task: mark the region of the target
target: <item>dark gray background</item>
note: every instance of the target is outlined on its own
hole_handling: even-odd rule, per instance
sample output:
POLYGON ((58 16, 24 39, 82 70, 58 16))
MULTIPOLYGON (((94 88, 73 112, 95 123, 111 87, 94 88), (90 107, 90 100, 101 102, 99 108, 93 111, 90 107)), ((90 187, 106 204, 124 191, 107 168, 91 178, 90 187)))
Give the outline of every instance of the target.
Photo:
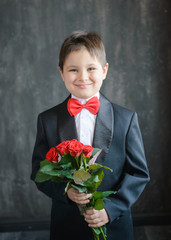
MULTIPOLYGON (((75 30, 82 29, 96 31, 102 36, 106 48, 107 58, 110 67, 107 78, 102 87, 102 91, 110 100, 137 112, 144 141, 148 165, 150 170, 151 180, 143 193, 132 209, 134 213, 166 213, 171 212, 171 185, 170 138, 171 134, 170 127, 170 94, 171 86, 170 77, 171 61, 170 32, 171 0, 165 0, 60 0, 0 0, 0 138, 0 219, 37 219, 49 217, 51 201, 36 189, 34 183, 30 181, 31 165, 31 157, 36 135, 37 114, 59 103, 65 99, 68 94, 58 72, 58 56, 61 45, 65 37, 75 30)), ((148 235, 152 234, 153 230, 148 228, 148 235)))

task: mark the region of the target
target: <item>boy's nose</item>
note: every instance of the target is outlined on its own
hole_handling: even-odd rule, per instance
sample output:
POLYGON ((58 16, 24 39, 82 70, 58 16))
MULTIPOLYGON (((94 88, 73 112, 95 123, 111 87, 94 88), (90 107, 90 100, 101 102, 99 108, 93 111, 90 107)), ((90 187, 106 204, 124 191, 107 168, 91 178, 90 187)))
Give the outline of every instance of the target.
POLYGON ((86 81, 88 78, 88 72, 86 70, 82 70, 81 72, 80 70, 79 79, 79 80, 86 81))

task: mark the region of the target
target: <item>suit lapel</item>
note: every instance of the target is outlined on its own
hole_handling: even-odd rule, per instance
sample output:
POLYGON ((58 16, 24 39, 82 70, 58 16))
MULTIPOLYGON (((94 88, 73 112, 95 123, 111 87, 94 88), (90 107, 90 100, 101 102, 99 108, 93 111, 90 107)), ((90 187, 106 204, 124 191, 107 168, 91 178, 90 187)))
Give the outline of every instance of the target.
POLYGON ((60 105, 60 106, 58 114, 58 130, 60 142, 62 142, 68 140, 77 139, 77 133, 76 128, 75 121, 74 117, 71 117, 67 109, 67 104, 69 97, 60 105))
POLYGON ((93 147, 97 147, 98 148, 103 149, 103 150, 99 156, 97 162, 101 163, 104 162, 105 158, 110 146, 113 135, 114 123, 114 117, 112 105, 109 100, 107 100, 104 96, 100 94, 100 103, 101 103, 98 114, 97 114, 95 131, 94 134, 93 147))

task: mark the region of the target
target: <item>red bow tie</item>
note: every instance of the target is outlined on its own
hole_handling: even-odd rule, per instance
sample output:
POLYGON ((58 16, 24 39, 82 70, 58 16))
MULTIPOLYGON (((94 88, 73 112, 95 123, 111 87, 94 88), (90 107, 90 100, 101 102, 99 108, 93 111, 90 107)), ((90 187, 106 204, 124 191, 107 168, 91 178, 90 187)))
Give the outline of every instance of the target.
POLYGON ((75 116, 84 108, 88 109, 92 114, 96 115, 100 106, 100 102, 98 98, 96 97, 94 97, 90 99, 85 103, 87 104, 82 104, 81 102, 76 99, 72 98, 71 97, 68 101, 67 107, 69 112, 71 116, 75 116))

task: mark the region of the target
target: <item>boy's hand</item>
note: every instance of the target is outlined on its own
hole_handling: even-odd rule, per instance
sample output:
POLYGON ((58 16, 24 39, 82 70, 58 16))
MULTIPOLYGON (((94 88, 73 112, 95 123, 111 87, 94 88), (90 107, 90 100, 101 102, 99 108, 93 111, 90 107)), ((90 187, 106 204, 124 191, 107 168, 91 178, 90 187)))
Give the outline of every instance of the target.
POLYGON ((86 204, 90 202, 89 198, 91 198, 92 194, 80 193, 77 189, 71 188, 67 191, 67 194, 69 198, 70 199, 74 202, 78 204, 86 204))
POLYGON ((109 222, 109 217, 105 209, 100 210, 90 209, 91 210, 87 210, 85 214, 84 213, 85 220, 88 224, 89 227, 94 227, 92 228, 99 227, 100 227, 104 225, 109 222))

